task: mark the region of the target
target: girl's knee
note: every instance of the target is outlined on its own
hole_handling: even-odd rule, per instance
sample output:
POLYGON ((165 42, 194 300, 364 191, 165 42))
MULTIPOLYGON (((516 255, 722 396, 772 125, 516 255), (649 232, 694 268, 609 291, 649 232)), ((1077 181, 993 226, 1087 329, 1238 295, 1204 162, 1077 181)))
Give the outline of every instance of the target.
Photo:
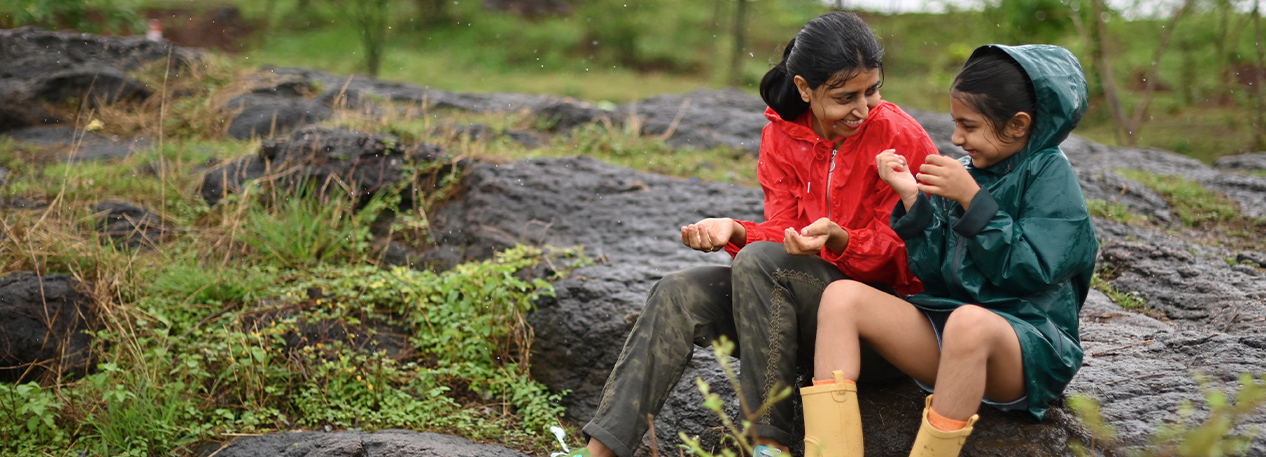
POLYGON ((818 311, 818 318, 819 322, 827 320, 855 320, 857 308, 862 302, 857 298, 867 285, 851 280, 839 280, 829 284, 823 292, 818 311))
POLYGON ((941 343, 947 348, 955 346, 971 349, 988 349, 991 342, 995 341, 1006 332, 1012 332, 1009 324, 1002 318, 988 309, 975 305, 964 305, 951 312, 945 324, 941 343))

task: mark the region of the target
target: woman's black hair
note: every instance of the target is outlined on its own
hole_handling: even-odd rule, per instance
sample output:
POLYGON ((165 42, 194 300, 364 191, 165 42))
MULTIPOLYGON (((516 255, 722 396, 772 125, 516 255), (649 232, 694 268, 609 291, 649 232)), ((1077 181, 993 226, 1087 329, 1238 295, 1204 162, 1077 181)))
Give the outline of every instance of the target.
POLYGON ((794 82, 794 77, 798 75, 806 80, 810 89, 816 89, 824 83, 829 83, 828 88, 839 87, 860 72, 882 68, 883 51, 869 27, 855 14, 843 12, 831 12, 808 21, 787 44, 783 52, 782 60, 765 74, 760 84, 761 98, 784 120, 793 121, 810 106, 803 100, 794 82))
POLYGON ((1005 133, 1006 124, 1018 113, 1025 112, 1032 118, 1036 116, 1036 96, 1032 81, 1019 63, 999 48, 989 47, 974 53, 955 77, 951 86, 951 95, 982 115, 992 127, 997 135, 1005 141, 1015 140, 1019 138, 1009 138, 1005 133))

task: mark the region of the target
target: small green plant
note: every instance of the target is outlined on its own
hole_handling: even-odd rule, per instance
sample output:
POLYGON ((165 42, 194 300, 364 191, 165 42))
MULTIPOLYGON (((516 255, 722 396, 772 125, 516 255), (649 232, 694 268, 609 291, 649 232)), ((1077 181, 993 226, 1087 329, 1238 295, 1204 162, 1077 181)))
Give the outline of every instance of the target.
POLYGON ((62 447, 70 442, 70 435, 62 428, 61 417, 62 402, 53 391, 41 388, 38 384, 32 382, 21 384, 0 383, 0 452, 17 454, 19 450, 45 447, 54 448, 62 447))
POLYGON ((702 457, 733 457, 753 455, 756 442, 754 423, 755 419, 763 415, 775 404, 788 398, 792 391, 791 387, 775 385, 760 405, 749 405, 744 400, 738 378, 729 359, 735 344, 723 336, 711 344, 715 356, 736 394, 740 398, 743 417, 736 422, 724 410, 724 403, 718 394, 711 392, 709 384, 700 378, 696 378, 697 387, 704 396, 703 406, 714 413, 721 419, 724 429, 724 435, 721 440, 722 449, 718 454, 705 449, 698 437, 689 437, 683 432, 678 432, 686 453, 702 457))
POLYGON ((1246 373, 1239 377, 1239 387, 1233 394, 1234 402, 1222 391, 1211 387, 1207 379, 1197 373, 1208 411, 1206 418, 1198 423, 1192 424, 1195 409, 1188 401, 1179 406, 1179 418, 1176 422, 1163 425, 1154 433, 1146 446, 1129 448, 1118 442, 1115 429, 1102 418, 1098 404, 1093 398, 1080 394, 1069 397, 1068 406, 1092 435, 1093 439, 1090 443, 1072 443, 1074 453, 1079 456, 1102 455, 1104 450, 1111 450, 1110 454, 1134 457, 1159 457, 1163 456, 1206 457, 1241 455, 1247 451, 1256 431, 1240 433, 1233 432, 1241 420, 1257 412, 1266 402, 1266 375, 1256 378, 1246 373))
POLYGON ((337 261, 352 261, 368 251, 372 237, 369 230, 370 225, 385 205, 386 193, 380 193, 374 196, 370 204, 358 210, 354 199, 337 190, 320 194, 307 183, 301 183, 293 190, 274 189, 269 199, 250 199, 249 194, 243 196, 251 207, 244 221, 243 241, 257 251, 262 258, 275 262, 284 267, 297 267, 337 261))
POLYGON ((1091 216, 1110 220, 1129 225, 1137 225, 1147 221, 1149 217, 1132 212, 1129 208, 1124 205, 1099 199, 1086 199, 1087 208, 1091 216))
POLYGON ((1108 297, 1111 301, 1124 309, 1134 311, 1142 311, 1146 310, 1147 299, 1137 291, 1123 292, 1113 286, 1105 276, 1111 276, 1112 272, 1103 268, 1099 268, 1091 278, 1091 287, 1101 292, 1108 297))

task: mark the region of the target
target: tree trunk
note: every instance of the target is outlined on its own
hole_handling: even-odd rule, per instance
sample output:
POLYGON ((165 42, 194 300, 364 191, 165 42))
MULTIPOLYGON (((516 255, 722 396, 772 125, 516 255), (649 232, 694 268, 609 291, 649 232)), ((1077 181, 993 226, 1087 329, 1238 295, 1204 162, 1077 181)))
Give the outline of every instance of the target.
POLYGON ((733 24, 734 47, 732 55, 730 77, 730 83, 735 86, 742 84, 742 56, 745 46, 745 17, 747 6, 746 4, 748 0, 737 0, 737 5, 735 17, 733 24))
POLYGON ((1096 63, 1099 71, 1100 83, 1112 113, 1125 130, 1127 138, 1127 144, 1134 145, 1133 127, 1129 124, 1129 120, 1125 115, 1116 92, 1113 71, 1111 65, 1111 60, 1108 55, 1106 25, 1103 19, 1104 7, 1101 0, 1091 0, 1092 10, 1092 17, 1095 26, 1093 32, 1095 39, 1098 59, 1096 63))
POLYGON ((449 17, 447 6, 448 0, 415 0, 415 5, 421 16, 420 21, 424 24, 439 24, 447 21, 449 17))
POLYGON ((377 77, 380 71, 384 50, 387 27, 390 17, 390 10, 391 0, 350 0, 354 4, 351 8, 355 19, 361 29, 361 40, 366 56, 366 71, 370 76, 377 77))
MULTIPOLYGON (((1170 17, 1150 61, 1151 65, 1146 75, 1146 84, 1140 101, 1135 105, 1130 124, 1135 130, 1143 124, 1143 118, 1150 103, 1151 97, 1154 92, 1158 77, 1159 69, 1159 63, 1164 54, 1177 23, 1195 4, 1195 0, 1186 0, 1170 17)), ((1130 135, 1129 145, 1134 146, 1134 135, 1130 135)))
POLYGON ((1256 0, 1252 12, 1255 36, 1255 45, 1257 57, 1257 64, 1254 70, 1254 99, 1256 100, 1255 123, 1253 130, 1253 138, 1249 148, 1253 151, 1266 151, 1266 90, 1262 87, 1266 82, 1266 53, 1261 24, 1261 6, 1262 0, 1256 0))
POLYGON ((1116 90, 1107 43, 1107 31, 1102 15, 1104 9, 1103 0, 1092 0, 1092 4, 1099 51, 1098 65, 1101 72, 1101 84, 1112 112, 1126 132, 1126 144, 1131 147, 1136 145, 1138 130, 1143 123, 1143 119, 1155 89, 1159 63, 1168 45, 1173 30, 1178 22, 1194 4, 1196 0, 1187 0, 1172 14, 1152 55, 1151 66, 1147 74, 1147 81, 1141 99, 1134 107, 1132 114, 1127 117, 1116 90))

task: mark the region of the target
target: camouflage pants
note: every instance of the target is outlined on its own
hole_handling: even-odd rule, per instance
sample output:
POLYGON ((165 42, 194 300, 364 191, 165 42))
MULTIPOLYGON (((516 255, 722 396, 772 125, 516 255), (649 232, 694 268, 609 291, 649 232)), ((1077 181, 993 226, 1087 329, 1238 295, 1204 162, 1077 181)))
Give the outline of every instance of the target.
MULTIPOLYGON (((742 249, 729 267, 715 266, 696 267, 668 274, 653 287, 606 384, 595 416, 582 431, 607 446, 620 457, 631 457, 648 428, 645 418, 658 413, 692 357, 693 345, 707 346, 722 334, 738 344, 735 356, 740 358, 740 384, 746 404, 759 405, 774 386, 795 386, 798 368, 811 366, 816 327, 816 316, 821 294, 828 283, 846 277, 833 265, 815 256, 791 256, 780 243, 756 242, 742 249)), ((793 405, 785 400, 754 421, 757 434, 788 445, 795 441, 793 405)), ((895 369, 864 347, 863 366, 873 375, 895 373, 895 369)))

